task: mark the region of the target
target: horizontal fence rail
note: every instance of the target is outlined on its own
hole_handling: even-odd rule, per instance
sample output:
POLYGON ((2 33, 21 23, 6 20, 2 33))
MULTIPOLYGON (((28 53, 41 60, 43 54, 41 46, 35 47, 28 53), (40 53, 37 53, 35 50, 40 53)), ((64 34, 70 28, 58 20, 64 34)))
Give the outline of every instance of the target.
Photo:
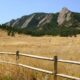
MULTIPOLYGON (((41 56, 37 56, 29 54, 27 54, 19 53, 19 56, 23 56, 28 57, 39 59, 51 61, 54 61, 54 58, 43 57, 41 56)), ((80 62, 76 61, 66 60, 58 59, 58 62, 66 63, 73 64, 80 65, 80 62)), ((13 55, 17 55, 13 52, 0 52, 0 54, 4 54, 13 55)))
POLYGON ((75 77, 63 74, 55 74, 58 76, 70 79, 75 80, 80 80, 80 78, 75 77))
POLYGON ((51 71, 46 70, 38 68, 33 67, 31 66, 20 64, 18 64, 10 62, 4 61, 0 61, 0 63, 4 63, 14 65, 16 65, 27 68, 41 72, 43 72, 49 74, 53 74, 53 72, 51 71))
MULTIPOLYGON (((53 58, 44 57, 38 56, 27 54, 19 53, 19 56, 31 57, 32 58, 40 59, 44 60, 53 61, 53 58)), ((0 54, 4 54, 13 55, 17 55, 15 53, 9 52, 0 52, 0 54)))
POLYGON ((0 54, 4 55, 2 54, 12 55, 16 55, 16 61, 18 58, 19 60, 19 56, 23 56, 37 59, 46 60, 50 61, 54 61, 54 72, 42 69, 30 66, 18 63, 19 64, 5 61, 0 61, 0 63, 5 63, 13 65, 16 65, 30 69, 38 71, 49 74, 54 75, 54 80, 57 80, 57 76, 60 76, 61 77, 70 79, 75 80, 80 80, 80 78, 76 77, 63 74, 58 74, 57 70, 57 66, 58 62, 65 63, 73 64, 80 65, 80 62, 75 61, 65 60, 58 59, 57 55, 56 57, 55 55, 54 58, 43 57, 41 56, 37 56, 29 54, 18 53, 20 52, 18 51, 16 51, 16 54, 13 52, 0 52, 0 54))
MULTIPOLYGON (((29 54, 27 54, 19 53, 19 56, 23 56, 28 57, 39 59, 51 61, 54 61, 54 58, 50 58, 46 57, 37 56, 29 54)), ((76 61, 66 60, 58 59, 58 62, 66 63, 73 64, 80 65, 80 62, 76 61)), ((4 54, 13 55, 17 55, 13 52, 0 52, 0 54, 4 54)))

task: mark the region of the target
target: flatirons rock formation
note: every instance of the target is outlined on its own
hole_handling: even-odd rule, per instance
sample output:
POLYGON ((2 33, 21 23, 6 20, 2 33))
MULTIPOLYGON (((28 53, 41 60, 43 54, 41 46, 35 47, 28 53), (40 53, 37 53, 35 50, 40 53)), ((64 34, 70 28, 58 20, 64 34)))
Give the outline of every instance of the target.
MULTIPOLYGON (((80 22, 77 20, 79 19, 75 17, 78 16, 76 14, 78 13, 74 13, 67 9, 68 8, 63 8, 60 12, 58 16, 57 23, 58 21, 58 26, 73 27, 74 25, 76 27, 80 25, 78 25, 80 22), (76 25, 76 23, 77 23, 77 24, 76 25)), ((80 17, 80 16, 79 15, 79 17, 80 17)))
POLYGON ((66 8, 63 8, 59 14, 57 21, 59 26, 62 25, 67 22, 71 21, 72 16, 72 12, 66 8))
POLYGON ((73 12, 69 10, 66 8, 62 8, 62 10, 60 12, 56 13, 32 13, 34 14, 24 16, 20 18, 14 20, 14 19, 4 24, 4 25, 12 27, 18 30, 20 30, 25 33, 29 33, 27 32, 31 33, 29 32, 35 33, 33 32, 37 33, 40 32, 38 33, 50 34, 54 34, 60 32, 58 31, 60 27, 66 27, 71 28, 69 27, 76 29, 80 29, 80 13, 73 12))
POLYGON ((5 23, 5 25, 14 27, 19 28, 24 28, 31 27, 36 26, 34 27, 39 27, 43 25, 45 25, 45 24, 50 22, 52 18, 52 14, 44 13, 35 13, 30 15, 29 15, 21 17, 21 18, 15 20, 11 20, 10 22, 5 23))

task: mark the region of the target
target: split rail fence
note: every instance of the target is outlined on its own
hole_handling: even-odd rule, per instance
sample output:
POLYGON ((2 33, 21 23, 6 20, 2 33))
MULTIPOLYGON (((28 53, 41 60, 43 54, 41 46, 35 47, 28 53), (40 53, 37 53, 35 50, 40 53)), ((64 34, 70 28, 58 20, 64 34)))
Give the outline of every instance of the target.
POLYGON ((50 71, 38 68, 26 65, 18 63, 19 64, 5 61, 0 61, 0 63, 11 64, 12 65, 16 65, 30 69, 34 70, 45 73, 50 74, 54 76, 54 80, 57 80, 58 75, 60 77, 61 77, 73 80, 80 80, 80 78, 76 77, 63 74, 58 74, 58 69, 57 71, 58 66, 58 62, 72 64, 79 65, 80 67, 80 62, 67 60, 58 59, 57 55, 56 57, 55 55, 54 58, 51 58, 38 56, 27 54, 20 53, 19 51, 16 51, 16 54, 11 52, 0 52, 0 54, 5 54, 12 55, 16 55, 16 60, 20 59, 19 58, 19 56, 23 56, 32 58, 44 60, 53 61, 54 65, 54 70, 52 71, 50 71), (54 72, 53 73, 53 71, 54 71, 54 72))

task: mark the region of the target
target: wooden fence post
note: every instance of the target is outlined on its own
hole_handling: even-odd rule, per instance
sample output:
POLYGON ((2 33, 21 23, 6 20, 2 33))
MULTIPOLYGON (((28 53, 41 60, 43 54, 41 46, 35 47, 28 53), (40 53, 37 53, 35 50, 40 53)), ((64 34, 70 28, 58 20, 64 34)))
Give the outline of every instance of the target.
POLYGON ((16 51, 16 62, 19 58, 19 51, 16 51))
POLYGON ((19 69, 19 65, 18 67, 19 61, 19 51, 16 51, 16 65, 17 75, 16 79, 19 80, 19 71, 20 73, 19 69))
POLYGON ((54 80, 57 80, 57 74, 56 76, 57 72, 57 58, 58 60, 57 56, 54 56, 54 80))

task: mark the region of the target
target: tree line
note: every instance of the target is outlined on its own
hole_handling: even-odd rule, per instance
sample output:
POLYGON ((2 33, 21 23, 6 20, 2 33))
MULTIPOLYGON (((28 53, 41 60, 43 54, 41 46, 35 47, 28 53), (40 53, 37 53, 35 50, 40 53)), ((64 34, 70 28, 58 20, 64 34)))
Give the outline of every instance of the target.
POLYGON ((76 38, 77 34, 80 34, 80 29, 78 29, 74 27, 55 27, 50 24, 46 24, 43 28, 42 30, 34 29, 17 29, 13 27, 4 25, 0 25, 0 29, 7 31, 7 35, 9 36, 13 36, 14 37, 16 33, 20 34, 24 34, 28 35, 37 36, 50 35, 55 36, 59 35, 60 36, 66 37, 71 36, 69 37, 75 36, 76 38))

